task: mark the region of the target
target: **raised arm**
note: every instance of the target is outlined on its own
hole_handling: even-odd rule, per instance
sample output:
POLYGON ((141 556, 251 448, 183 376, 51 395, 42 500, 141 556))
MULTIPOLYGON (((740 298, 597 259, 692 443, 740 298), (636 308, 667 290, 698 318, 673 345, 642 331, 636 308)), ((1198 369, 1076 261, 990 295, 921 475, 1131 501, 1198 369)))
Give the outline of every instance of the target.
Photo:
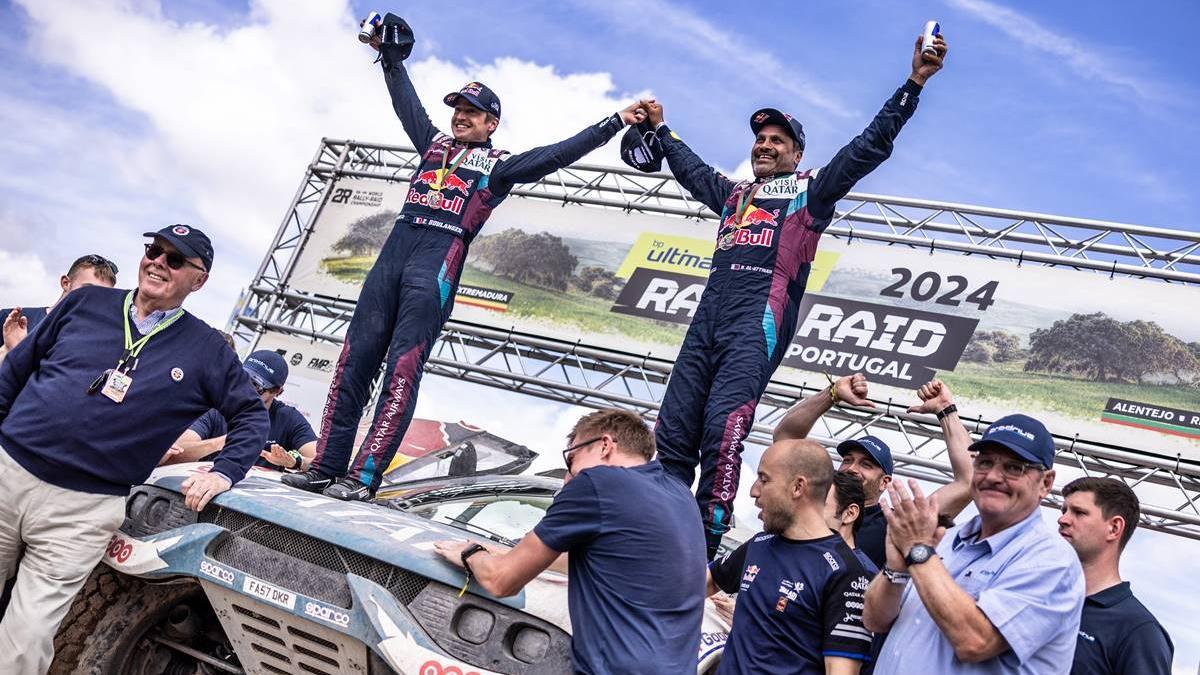
POLYGON ((935 492, 939 514, 954 519, 971 500, 970 488, 974 470, 968 449, 972 438, 960 419, 949 385, 935 379, 921 386, 916 393, 922 402, 909 408, 908 412, 938 415, 953 474, 952 482, 939 488, 935 492))
POLYGON ((419 98, 403 63, 399 62, 389 65, 384 62, 383 67, 384 76, 391 99, 393 108, 403 127, 417 151, 422 152, 431 144, 438 131, 431 121, 419 98))
POLYGON ((498 163, 491 177, 491 181, 499 185, 497 189, 502 190, 514 184, 534 182, 553 172, 572 164, 593 150, 605 144, 626 124, 636 124, 645 118, 644 101, 639 101, 593 125, 588 126, 572 137, 550 145, 538 147, 521 153, 508 156, 498 163))
POLYGON ((61 317, 80 301, 77 296, 71 301, 65 300, 56 304, 45 319, 29 334, 27 340, 24 336, 6 354, 0 367, 0 423, 6 418, 13 403, 27 381, 37 369, 43 357, 57 338, 61 317))
POLYGON ((857 182, 876 168, 890 156, 896 138, 904 124, 914 113, 922 87, 928 79, 941 68, 948 47, 940 35, 936 40, 937 55, 922 55, 919 37, 914 49, 912 71, 909 78, 889 99, 864 131, 842 148, 825 167, 820 170, 809 186, 809 211, 821 222, 832 216, 837 202, 847 194, 857 182))
POLYGON ((802 400, 793 406, 778 423, 773 432, 773 441, 800 439, 806 438, 818 419, 837 402, 845 402, 856 406, 875 407, 868 397, 867 381, 863 373, 856 374, 839 378, 833 384, 802 400))
POLYGON ((662 105, 655 101, 650 101, 647 105, 648 120, 655 128, 666 158, 674 176, 692 196, 718 215, 722 213, 725 202, 735 187, 737 183, 728 179, 714 168, 706 163, 687 146, 669 127, 664 120, 662 105))

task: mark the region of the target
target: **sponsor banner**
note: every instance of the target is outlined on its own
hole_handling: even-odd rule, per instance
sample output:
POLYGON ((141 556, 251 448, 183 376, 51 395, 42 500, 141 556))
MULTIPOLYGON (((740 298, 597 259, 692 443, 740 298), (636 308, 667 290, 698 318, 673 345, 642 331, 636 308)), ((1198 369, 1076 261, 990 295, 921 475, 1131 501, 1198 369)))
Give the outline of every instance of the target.
POLYGON ((913 389, 934 378, 939 370, 954 370, 977 326, 979 320, 877 303, 861 302, 807 292, 801 303, 799 327, 782 363, 799 369, 841 375, 864 372, 870 381, 913 389))
POLYGON ((1101 419, 1106 422, 1140 428, 1192 438, 1200 438, 1200 412, 1169 408, 1119 399, 1109 398, 1101 419))
POLYGON ((505 313, 514 293, 498 290, 460 284, 457 290, 455 304, 462 304, 489 309, 505 313))
MULTIPOLYGON (((952 386, 961 409, 992 419, 1017 411, 1036 416, 1057 434, 1200 460, 1200 440, 1159 424, 1120 424, 1108 400, 1136 401, 1165 410, 1200 410, 1200 324, 1184 308, 1197 305, 1196 288, 1078 271, 825 236, 820 243, 797 324, 798 329, 775 380, 823 387, 823 373, 866 372, 874 397, 915 403, 913 388, 936 375, 952 386)), ((723 237, 746 237, 745 246, 765 245, 765 226, 732 232, 715 222, 512 197, 497 209, 469 249, 453 314, 457 320, 673 360, 699 302, 715 249, 723 237)), ((408 183, 342 177, 318 217, 288 284, 298 291, 353 300, 409 195, 408 183)), ((332 372, 306 370, 312 356, 305 354, 303 372, 328 382, 332 372)), ((771 272, 742 267, 733 274, 771 272)), ((753 211, 765 224, 775 215, 753 211)), ((460 195, 451 189, 443 196, 449 202, 460 195)))

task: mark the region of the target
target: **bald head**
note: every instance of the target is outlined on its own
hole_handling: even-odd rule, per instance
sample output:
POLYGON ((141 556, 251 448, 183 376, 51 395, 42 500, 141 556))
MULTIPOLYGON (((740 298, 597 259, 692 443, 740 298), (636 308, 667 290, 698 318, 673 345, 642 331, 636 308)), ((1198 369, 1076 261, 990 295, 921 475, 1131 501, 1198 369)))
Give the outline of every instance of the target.
POLYGON ((831 457, 823 446, 813 441, 805 439, 780 440, 771 445, 764 454, 761 462, 767 465, 784 480, 791 484, 798 477, 804 477, 808 486, 808 497, 810 501, 823 504, 833 481, 834 469, 831 457))

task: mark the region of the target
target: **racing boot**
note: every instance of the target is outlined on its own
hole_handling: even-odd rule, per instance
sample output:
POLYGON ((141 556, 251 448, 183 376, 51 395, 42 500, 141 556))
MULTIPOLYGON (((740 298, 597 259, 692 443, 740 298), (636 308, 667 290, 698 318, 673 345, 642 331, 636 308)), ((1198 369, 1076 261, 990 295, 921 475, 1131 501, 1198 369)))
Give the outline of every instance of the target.
POLYGON ((353 478, 344 477, 339 479, 332 485, 321 492, 326 496, 345 501, 368 501, 374 497, 373 491, 366 485, 353 478))
POLYGON ((308 470, 300 473, 289 473, 285 474, 281 477, 281 481, 286 485, 303 490, 313 492, 321 492, 328 488, 335 483, 335 478, 325 474, 314 468, 308 470))

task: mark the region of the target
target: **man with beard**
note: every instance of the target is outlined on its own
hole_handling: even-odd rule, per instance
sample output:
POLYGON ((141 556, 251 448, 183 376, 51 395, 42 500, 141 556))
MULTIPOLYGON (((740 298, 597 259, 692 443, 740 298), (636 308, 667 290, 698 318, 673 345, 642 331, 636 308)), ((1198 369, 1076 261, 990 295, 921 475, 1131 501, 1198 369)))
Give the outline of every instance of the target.
POLYGON ((936 53, 923 53, 919 37, 912 51, 910 77, 890 98, 865 130, 837 153, 819 172, 796 170, 806 147, 803 127, 797 119, 775 108, 764 108, 749 116, 755 139, 750 153, 755 180, 731 181, 703 161, 663 121, 663 107, 654 101, 647 104, 648 122, 653 125, 673 175, 692 196, 721 217, 709 279, 674 366, 662 404, 656 428, 657 444, 664 467, 690 486, 700 465, 697 500, 705 525, 709 556, 714 555, 729 524, 739 481, 743 443, 752 428, 757 404, 795 333, 800 304, 820 237, 833 220, 836 202, 890 156, 895 138, 914 112, 923 86, 942 66, 947 47, 940 35, 935 41, 936 53))
MULTIPOLYGON (((861 526, 856 535, 858 546, 879 569, 886 564, 886 524, 879 498, 891 483, 894 464, 890 447, 877 436, 865 436, 839 443, 836 450, 843 460, 838 470, 862 478, 866 497, 861 526)), ((973 474, 970 455, 967 451, 971 439, 958 414, 951 390, 945 383, 935 379, 921 386, 916 393, 921 402, 908 408, 908 412, 935 415, 941 425, 954 480, 936 491, 940 515, 947 519, 953 519, 970 502, 970 481, 973 474)), ((838 402, 860 407, 875 407, 868 397, 868 382, 861 373, 836 379, 826 388, 794 405, 777 425, 774 431, 774 440, 805 438, 820 417, 838 402)))
MULTIPOLYGON (((644 120, 643 102, 638 102, 591 125, 564 141, 516 154, 492 147, 491 137, 501 122, 501 99, 486 85, 472 81, 442 99, 452 110, 449 135, 438 130, 430 120, 403 64, 413 42, 403 46, 377 36, 372 44, 380 53, 384 78, 395 113, 421 157, 413 173, 405 205, 361 288, 325 404, 315 455, 308 471, 283 476, 284 484, 343 500, 362 501, 372 498, 397 451, 413 415, 425 361, 453 307, 456 290, 470 243, 517 184, 537 181, 603 145, 626 124, 644 120), (371 426, 351 463, 360 419, 382 362, 385 374, 371 426)), ((411 32, 401 18, 389 13, 383 20, 383 36, 411 32)))
POLYGON ((862 624, 863 593, 869 582, 868 572, 841 535, 831 531, 823 514, 835 473, 827 450, 813 441, 791 440, 772 443, 760 460, 757 477, 750 493, 761 510, 764 532, 709 566, 708 595, 721 591, 739 593, 730 633, 717 674, 779 672, 785 666, 789 673, 854 675, 868 656, 872 637, 862 624))

